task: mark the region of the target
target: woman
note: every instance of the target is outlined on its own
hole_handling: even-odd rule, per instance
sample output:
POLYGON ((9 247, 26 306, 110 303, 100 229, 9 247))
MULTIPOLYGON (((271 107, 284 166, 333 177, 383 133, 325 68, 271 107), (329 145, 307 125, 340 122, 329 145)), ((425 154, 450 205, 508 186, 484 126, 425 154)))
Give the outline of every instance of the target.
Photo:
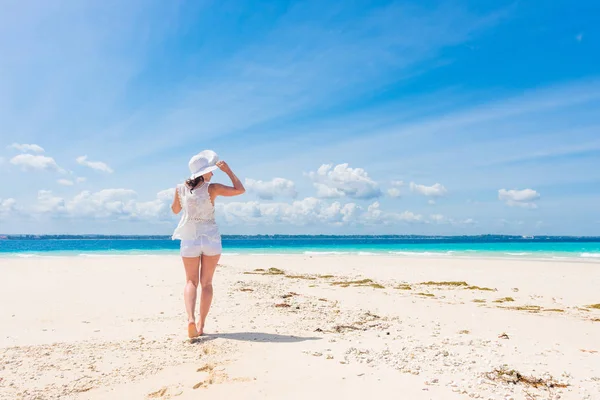
POLYGON ((192 174, 185 184, 177 185, 171 210, 176 214, 183 211, 180 221, 171 238, 181 240, 180 251, 185 269, 186 281, 184 292, 185 305, 188 318, 188 337, 193 338, 203 334, 206 318, 211 305, 213 294, 212 279, 222 251, 221 238, 215 219, 214 203, 217 196, 234 196, 243 194, 245 190, 241 182, 224 161, 219 161, 216 153, 210 150, 205 150, 192 157, 188 164, 192 174), (226 173, 231 180, 233 187, 215 183, 209 183, 217 167, 226 173), (200 313, 200 320, 196 325, 195 310, 198 282, 201 286, 200 313))

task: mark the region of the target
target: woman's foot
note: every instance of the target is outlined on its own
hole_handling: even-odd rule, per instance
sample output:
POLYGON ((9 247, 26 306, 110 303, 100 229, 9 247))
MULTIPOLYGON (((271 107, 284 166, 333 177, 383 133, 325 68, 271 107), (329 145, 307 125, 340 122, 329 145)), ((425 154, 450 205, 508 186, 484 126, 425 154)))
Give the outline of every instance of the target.
POLYGON ((191 338, 195 338, 200 335, 199 334, 198 331, 196 327, 196 323, 192 321, 193 322, 188 322, 188 336, 191 340, 191 338))
POLYGON ((197 328, 198 336, 204 335, 203 334, 204 326, 199 323, 198 322, 197 328))

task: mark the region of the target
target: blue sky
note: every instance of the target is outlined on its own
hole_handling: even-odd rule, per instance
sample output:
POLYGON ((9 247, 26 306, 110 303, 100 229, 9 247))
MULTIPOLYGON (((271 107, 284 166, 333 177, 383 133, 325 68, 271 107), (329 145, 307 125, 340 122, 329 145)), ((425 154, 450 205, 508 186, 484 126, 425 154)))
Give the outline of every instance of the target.
MULTIPOLYGON (((513 234, 600 235, 600 5, 595 1, 564 2, 486 1, 329 1, 325 2, 185 1, 173 2, 132 0, 127 2, 108 1, 4 2, 0 16, 0 233, 128 233, 171 234, 177 219, 168 213, 173 187, 188 175, 187 162, 192 155, 206 148, 215 150, 247 184, 246 195, 219 201, 218 218, 224 233, 513 234)), ((217 172, 216 181, 226 182, 226 176, 217 172)))

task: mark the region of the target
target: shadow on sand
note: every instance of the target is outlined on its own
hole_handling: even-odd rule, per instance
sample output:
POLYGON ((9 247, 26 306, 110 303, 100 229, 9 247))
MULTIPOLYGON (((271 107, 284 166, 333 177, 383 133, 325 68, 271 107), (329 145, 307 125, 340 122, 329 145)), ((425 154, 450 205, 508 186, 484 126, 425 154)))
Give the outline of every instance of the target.
POLYGON ((294 343, 322 339, 319 337, 307 337, 284 335, 255 332, 238 332, 234 333, 224 333, 206 334, 200 337, 191 340, 192 343, 200 343, 220 338, 223 339, 243 341, 269 342, 280 343, 294 343))

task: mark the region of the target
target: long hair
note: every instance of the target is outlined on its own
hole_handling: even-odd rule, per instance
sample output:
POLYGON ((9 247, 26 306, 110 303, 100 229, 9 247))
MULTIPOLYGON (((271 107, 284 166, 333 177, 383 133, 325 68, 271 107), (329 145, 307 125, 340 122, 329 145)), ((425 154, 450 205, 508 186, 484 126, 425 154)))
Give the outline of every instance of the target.
POLYGON ((188 179, 186 180, 186 184, 189 188, 191 193, 193 190, 193 189, 197 187, 200 183, 204 182, 204 178, 203 176, 199 176, 193 179, 188 179))

